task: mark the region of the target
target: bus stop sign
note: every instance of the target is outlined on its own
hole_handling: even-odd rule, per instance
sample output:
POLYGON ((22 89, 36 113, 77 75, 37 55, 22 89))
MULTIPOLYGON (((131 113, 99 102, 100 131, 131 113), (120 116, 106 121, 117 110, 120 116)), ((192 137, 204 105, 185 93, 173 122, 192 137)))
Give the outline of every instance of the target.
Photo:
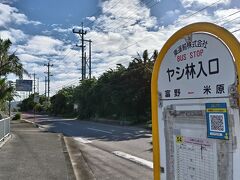
POLYGON ((155 63, 152 78, 151 92, 152 94, 152 122, 153 144, 154 176, 154 180, 238 180, 240 176, 240 147, 239 143, 240 138, 239 97, 240 58, 239 54, 240 50, 240 45, 237 39, 229 32, 223 28, 211 23, 195 23, 182 28, 170 37, 161 50, 155 63))

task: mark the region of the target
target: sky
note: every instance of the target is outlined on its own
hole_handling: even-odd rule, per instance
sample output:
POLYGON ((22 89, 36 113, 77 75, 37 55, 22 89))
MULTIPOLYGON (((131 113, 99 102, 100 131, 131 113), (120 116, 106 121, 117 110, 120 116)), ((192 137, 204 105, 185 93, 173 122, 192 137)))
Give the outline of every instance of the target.
MULTIPOLYGON (((70 0, 0 0, 0 38, 5 39, 9 38, 12 42, 12 46, 9 52, 15 52, 20 59, 26 70, 31 74, 35 73, 40 80, 40 94, 44 94, 44 79, 46 75, 47 67, 43 65, 49 62, 54 65, 50 69, 52 74, 51 79, 51 95, 55 94, 61 88, 73 85, 78 85, 81 74, 81 50, 76 45, 80 43, 80 37, 72 32, 72 29, 81 29, 81 22, 87 32, 85 38, 92 41, 92 75, 97 78, 104 72, 110 68, 115 68, 117 64, 122 64, 126 66, 139 53, 141 54, 146 48, 151 54, 155 49, 159 51, 164 44, 171 35, 186 25, 196 22, 211 22, 221 26, 232 32, 237 39, 240 40, 240 0, 70 0)), ((13 80, 17 78, 10 74, 9 78, 13 80)), ((30 77, 24 77, 26 80, 30 77)), ((86 45, 86 53, 88 49, 86 45)))

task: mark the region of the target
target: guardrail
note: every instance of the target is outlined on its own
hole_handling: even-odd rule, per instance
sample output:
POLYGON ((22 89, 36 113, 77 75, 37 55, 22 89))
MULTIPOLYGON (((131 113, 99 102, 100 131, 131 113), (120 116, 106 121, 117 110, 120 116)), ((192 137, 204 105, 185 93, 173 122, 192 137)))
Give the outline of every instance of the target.
POLYGON ((4 140, 4 138, 10 134, 10 123, 11 117, 7 117, 9 118, 1 119, 0 122, 0 141, 4 140))

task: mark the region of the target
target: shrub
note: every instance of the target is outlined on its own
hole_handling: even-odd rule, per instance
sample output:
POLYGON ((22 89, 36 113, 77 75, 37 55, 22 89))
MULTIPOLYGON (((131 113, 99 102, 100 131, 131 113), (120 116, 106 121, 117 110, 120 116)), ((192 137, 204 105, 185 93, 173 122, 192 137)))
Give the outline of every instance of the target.
POLYGON ((21 115, 22 114, 19 113, 15 114, 15 116, 11 119, 14 120, 20 120, 21 119, 21 115))

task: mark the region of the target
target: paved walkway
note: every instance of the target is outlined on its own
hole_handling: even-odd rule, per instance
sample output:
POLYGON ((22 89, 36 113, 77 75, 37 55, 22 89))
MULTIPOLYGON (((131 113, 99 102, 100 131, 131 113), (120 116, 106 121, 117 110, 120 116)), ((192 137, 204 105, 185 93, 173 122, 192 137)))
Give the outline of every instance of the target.
POLYGON ((73 173, 68 154, 63 139, 59 134, 55 134, 42 131, 31 124, 18 121, 20 122, 12 122, 11 127, 12 136, 5 145, 0 148, 0 179, 3 180, 66 180, 70 180, 75 179, 73 173))

